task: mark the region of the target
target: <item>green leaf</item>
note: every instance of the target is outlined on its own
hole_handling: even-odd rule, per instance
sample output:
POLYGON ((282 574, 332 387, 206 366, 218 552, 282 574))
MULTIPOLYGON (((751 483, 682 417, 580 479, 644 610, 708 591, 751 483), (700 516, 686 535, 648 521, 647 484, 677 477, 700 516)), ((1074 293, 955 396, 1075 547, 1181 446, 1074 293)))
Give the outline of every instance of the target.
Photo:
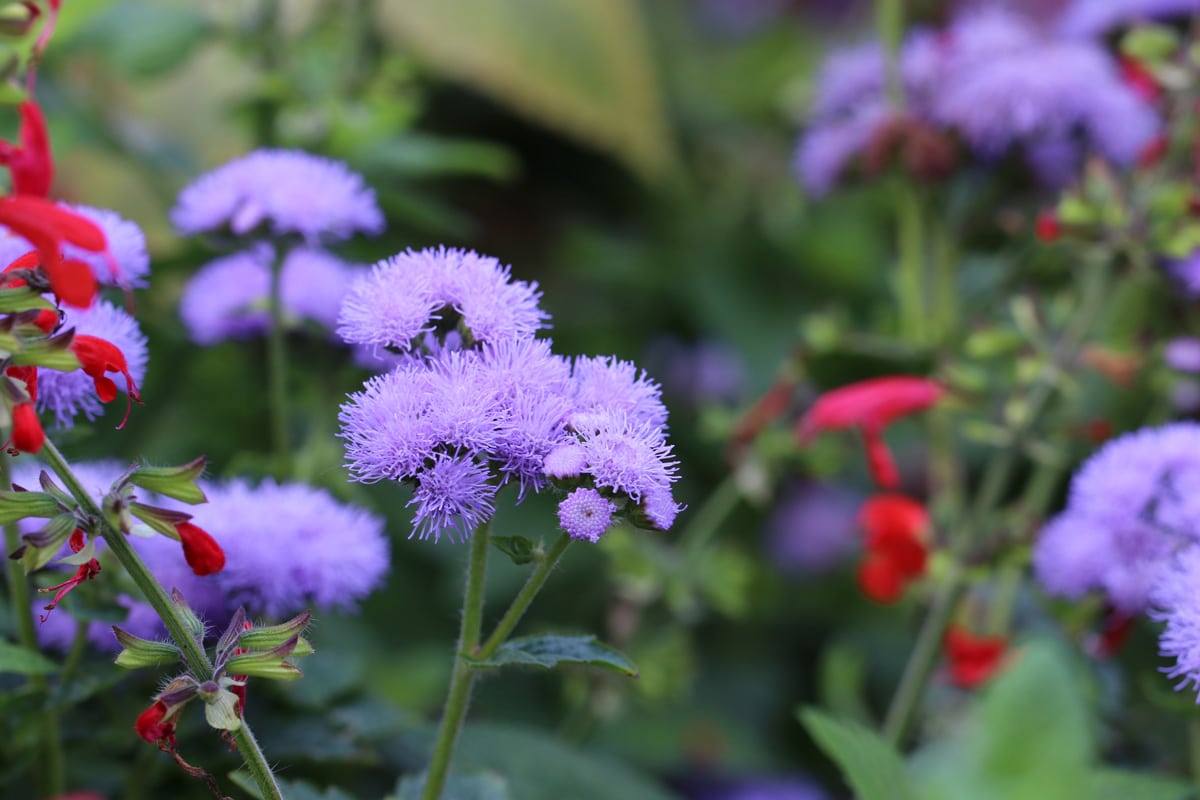
POLYGON ((459 81, 574 139, 617 157, 646 179, 662 178, 676 162, 646 29, 637 0, 416 0, 379 5, 380 22, 384 32, 402 40, 403 45, 450 79, 459 81))
POLYGON ((407 133, 398 137, 378 144, 359 157, 363 163, 364 171, 372 174, 389 172, 407 178, 439 177, 453 175, 488 178, 498 181, 510 180, 518 173, 519 164, 513 153, 505 147, 487 141, 464 139, 451 139, 415 133, 407 133))
MULTIPOLYGON (((482 772, 471 774, 449 774, 441 796, 442 800, 509 800, 510 796, 505 779, 500 774, 493 772, 482 772)), ((420 800, 421 792, 425 785, 425 773, 402 777, 393 796, 395 800, 420 800)))
POLYGON ((10 642, 0 640, 0 674, 41 675, 50 674, 58 670, 58 665, 38 652, 10 642))
POLYGON ((592 635, 570 636, 545 635, 541 636, 522 637, 510 640, 500 647, 492 657, 485 660, 467 659, 473 667, 483 669, 511 666, 529 666, 551 669, 561 665, 578 665, 598 667, 622 673, 631 677, 637 677, 637 668, 630 660, 616 649, 602 643, 592 635))
POLYGON ((854 722, 839 721, 814 708, 807 708, 799 713, 800 720, 821 749, 841 768, 847 782, 861 800, 918 800, 918 796, 904 762, 893 747, 874 732, 854 722))
POLYGON ((87 45, 94 47, 113 66, 132 76, 150 77, 168 72, 182 64, 211 31, 211 25, 206 16, 196 9, 181 5, 141 2, 122 2, 110 6, 90 21, 81 37, 87 45))
MULTIPOLYGON (((276 777, 282 795, 289 800, 356 800, 353 796, 336 787, 328 787, 322 791, 306 781, 290 781, 276 777)), ((256 800, 263 800, 263 796, 252 776, 245 768, 231 772, 228 776, 232 782, 256 800)))
POLYGON ((1184 800, 1195 796, 1194 787, 1187 782, 1172 778, 1131 772, 1113 769, 1103 769, 1095 772, 1089 782, 1089 790, 1087 796, 1092 800, 1184 800))
POLYGON ((28 517, 36 517, 47 518, 54 517, 60 510, 57 500, 50 494, 39 492, 25 491, 21 492, 13 491, 0 491, 0 525, 6 525, 28 517))
POLYGON ((490 542, 499 550, 510 558, 513 563, 520 566, 531 563, 534 559, 533 551, 534 546, 531 540, 522 536, 492 536, 490 542))

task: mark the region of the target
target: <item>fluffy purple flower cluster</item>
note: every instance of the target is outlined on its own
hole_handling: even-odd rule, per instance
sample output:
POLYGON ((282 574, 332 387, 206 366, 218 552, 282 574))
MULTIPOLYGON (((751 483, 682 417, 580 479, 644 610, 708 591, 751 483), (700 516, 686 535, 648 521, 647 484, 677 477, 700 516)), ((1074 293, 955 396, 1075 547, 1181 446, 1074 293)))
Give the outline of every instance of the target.
POLYGON ((349 342, 395 356, 397 364, 392 371, 371 379, 341 407, 340 419, 352 479, 366 483, 389 479, 413 485, 414 535, 464 539, 493 516, 497 491, 511 481, 518 485, 518 499, 551 483, 574 491, 559 505, 561 527, 576 538, 597 541, 617 512, 661 530, 669 528, 679 510, 670 491, 677 472, 665 431, 667 415, 658 387, 632 364, 613 358, 575 358, 572 362, 552 353, 550 341, 534 337, 549 317, 538 305, 537 285, 512 280, 509 267, 474 253, 441 248, 403 253, 378 265, 351 288, 342 310, 338 332, 349 342))
POLYGON ((339 162, 298 151, 263 149, 236 159, 201 177, 182 191, 171 214, 175 226, 184 234, 197 234, 227 229, 237 236, 246 236, 264 224, 272 235, 298 234, 311 244, 346 239, 360 231, 370 234, 381 232, 384 222, 373 192, 358 175, 339 162))
MULTIPOLYGON (((265 334, 270 327, 269 302, 272 251, 266 246, 240 252, 212 261, 200 269, 189 281, 180 300, 180 314, 192 340, 198 344, 209 345, 230 338, 236 339, 265 334)), ((311 323, 330 331, 334 328, 343 299, 359 269, 322 250, 311 248, 296 248, 286 256, 281 265, 281 301, 287 326, 293 327, 311 323)))
MULTIPOLYGON (((77 334, 94 336, 110 342, 124 354, 130 373, 137 385, 144 381, 149 356, 147 339, 135 318, 124 310, 106 301, 96 301, 89 309, 61 309, 63 329, 73 328, 77 334)), ((93 379, 79 370, 68 372, 45 369, 39 371, 37 406, 39 411, 52 413, 58 428, 70 428, 80 414, 90 421, 103 414, 105 407, 97 396, 93 379)), ((117 380, 117 386, 122 391, 126 390, 124 382, 117 380)))
POLYGON ((1058 24, 1059 29, 1065 36, 1086 37, 1101 36, 1114 29, 1134 23, 1192 15, 1200 12, 1200 0, 1073 0, 1060 16, 1058 24))
MULTIPOLYGON (((1120 165, 1132 164, 1157 135, 1161 123, 1152 108, 1124 83, 1115 60, 1098 44, 1085 40, 1049 37, 1034 21, 1004 9, 983 9, 962 15, 943 32, 916 31, 907 38, 899 55, 900 78, 905 91, 905 115, 933 128, 959 136, 980 159, 993 160, 1019 149, 1035 174, 1048 183, 1059 186, 1074 174, 1084 153, 1093 151, 1120 165)), ((851 162, 895 114, 886 98, 884 54, 878 45, 868 44, 832 55, 819 74, 812 124, 798 146, 794 163, 806 188, 815 195, 828 193, 851 162)))
MULTIPOLYGON (((197 524, 213 536, 227 555, 227 565, 220 573, 197 577, 181 556, 177 543, 155 534, 130 540, 159 582, 169 589, 180 589, 190 604, 210 625, 221 627, 241 605, 249 612, 278 619, 309 608, 350 610, 380 584, 390 565, 389 548, 382 519, 359 508, 339 502, 326 490, 296 483, 279 484, 268 480, 256 486, 242 480, 202 483, 209 502, 185 508, 197 524)), ((137 635, 152 638, 164 633, 156 613, 146 604, 122 593, 116 600, 129 611, 122 627, 137 635)), ((101 496, 123 472, 126 466, 113 461, 74 466, 85 487, 101 496)), ((50 616, 39 632, 46 643, 67 646, 74 634, 74 622, 61 611, 50 616)), ((116 649, 109 625, 93 622, 88 637, 103 649, 116 649)), ((15 478, 20 485, 35 486, 38 465, 23 461, 15 478)), ((140 500, 159 505, 178 505, 169 500, 139 495, 140 500)))

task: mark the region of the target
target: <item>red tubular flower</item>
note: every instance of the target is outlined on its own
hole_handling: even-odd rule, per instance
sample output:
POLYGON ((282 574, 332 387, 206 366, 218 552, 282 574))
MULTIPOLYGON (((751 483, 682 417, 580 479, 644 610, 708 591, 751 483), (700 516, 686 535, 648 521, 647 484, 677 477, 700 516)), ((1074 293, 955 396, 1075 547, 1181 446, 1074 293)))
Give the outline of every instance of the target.
POLYGON ((1124 56, 1119 59, 1121 76, 1126 85, 1134 91, 1139 97, 1148 102, 1155 102, 1162 96, 1162 88, 1157 79, 1141 62, 1133 58, 1124 56))
POLYGON ((6 369, 6 374, 11 377, 18 379, 24 382, 31 402, 36 402, 38 387, 37 380, 38 376, 37 367, 33 366, 13 366, 6 369))
POLYGON ((21 143, 16 146, 0 141, 0 163, 9 168, 14 194, 47 197, 53 180, 54 169, 46 123, 39 106, 32 99, 20 103, 19 110, 21 120, 19 137, 21 143))
POLYGON ((94 578, 101 570, 99 562, 94 558, 79 567, 74 576, 60 584, 37 590, 42 593, 56 592, 51 602, 44 607, 46 614, 40 616, 40 620, 44 624, 50 614, 67 594, 77 586, 87 580, 94 578))
POLYGON ((924 377, 899 375, 876 378, 847 385, 828 392, 819 397, 798 424, 797 435, 802 445, 820 431, 853 428, 858 428, 864 439, 870 472, 877 483, 884 488, 895 488, 899 483, 899 472, 883 437, 883 430, 896 419, 931 407, 941 399, 945 389, 939 384, 924 377))
POLYGON ((45 434, 35 409, 31 403, 20 403, 12 408, 12 433, 10 441, 12 446, 21 452, 36 454, 42 449, 45 441, 45 434))
POLYGON ((908 583, 924 575, 928 554, 926 540, 930 524, 928 514, 920 503, 902 495, 884 494, 872 497, 865 502, 858 515, 858 522, 864 531, 866 555, 858 570, 857 577, 860 588, 869 599, 882 604, 889 604, 900 599, 908 583))
POLYGON ((135 382, 129 371, 125 357, 117 347, 106 340, 97 337, 85 335, 75 335, 71 343, 70 348, 79 361, 83 372, 93 379, 99 399, 105 403, 111 402, 117 396, 117 387, 114 381, 107 377, 106 373, 112 372, 122 374, 126 381, 126 390, 128 399, 125 417, 117 428, 123 428, 127 421, 134 401, 141 403, 140 395, 135 382))
POLYGON ((857 582, 864 595, 874 602, 885 605, 893 603, 900 599, 903 594, 906 583, 891 561, 884 557, 869 553, 857 569, 857 582))
POLYGON ((156 743, 164 741, 173 746, 175 742, 175 726, 173 722, 165 721, 169 709, 162 700, 158 700, 139 715, 135 723, 135 729, 140 738, 151 743, 156 743))
POLYGON ((946 633, 943 644, 944 653, 949 663, 950 677, 953 684, 960 687, 970 689, 976 688, 991 678, 1001 665, 1003 657, 1007 649, 1007 639, 1002 636, 977 636, 959 626, 952 626, 946 633))
POLYGON ((92 222, 47 200, 29 195, 10 195, 0 198, 0 224, 32 243, 38 253, 41 266, 45 271, 54 292, 67 304, 78 307, 88 307, 96 293, 97 282, 90 268, 82 262, 75 260, 64 260, 61 250, 64 242, 92 252, 107 252, 107 244, 103 231, 92 222))
POLYGON ((1048 210, 1044 210, 1038 213, 1035 223, 1035 234, 1037 238, 1044 242, 1055 242, 1061 235, 1061 225, 1055 212, 1048 210))
POLYGON ((182 522, 175 526, 181 541, 186 562, 193 570, 194 574, 202 576, 216 573, 224 569, 226 558, 221 546, 204 530, 188 522, 182 522))

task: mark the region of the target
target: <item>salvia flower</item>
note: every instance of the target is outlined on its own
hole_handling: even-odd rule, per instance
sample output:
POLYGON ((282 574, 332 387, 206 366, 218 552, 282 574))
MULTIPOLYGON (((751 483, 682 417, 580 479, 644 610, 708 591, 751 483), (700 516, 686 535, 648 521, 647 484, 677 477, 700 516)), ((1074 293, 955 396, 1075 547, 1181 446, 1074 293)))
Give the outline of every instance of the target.
POLYGON ((103 253, 108 250, 103 230, 90 220, 39 197, 18 194, 0 197, 0 224, 14 234, 27 240, 36 250, 39 264, 53 292, 66 304, 80 308, 88 308, 96 294, 97 280, 90 266, 77 259, 64 257, 63 251, 66 246, 73 246, 92 253, 103 253))
POLYGON ((858 570, 858 583, 864 594, 875 602, 892 603, 901 597, 908 583, 922 576, 925 571, 928 554, 927 542, 930 526, 929 514, 920 503, 903 495, 886 494, 875 496, 867 500, 859 511, 858 522, 865 535, 864 546, 865 556, 858 570))
POLYGON ((1112 606, 1123 613, 1137 613, 1146 609, 1152 592, 1175 553, 1200 540, 1200 444, 1200 425, 1182 422, 1144 429, 1110 440, 1081 467, 1072 479, 1067 507, 1042 530, 1033 550, 1034 573, 1049 593, 1074 598, 1094 589, 1103 592, 1112 606))
MULTIPOLYGON (((99 284, 130 289, 146 287, 150 264, 145 235, 137 224, 122 217, 115 211, 59 202, 60 208, 92 223, 100 229, 108 245, 108 251, 93 251, 68 243, 63 248, 63 257, 86 264, 99 284)), ((6 264, 35 249, 31 242, 20 236, 0 236, 0 260, 6 264)))
POLYGON ((263 225, 274 235, 298 234, 310 243, 345 239, 360 231, 373 234, 382 230, 384 222, 373 191, 365 185, 361 177, 339 162, 298 151, 263 149, 234 160, 201 177, 182 191, 171 214, 173 223, 183 234, 197 234, 227 229, 237 236, 246 236, 263 225))
POLYGON ((511 279, 511 269, 492 258, 469 251, 441 247, 401 253, 375 265, 371 272, 355 281, 347 295, 339 318, 338 333, 347 343, 406 351, 422 344, 424 335, 437 329, 461 327, 473 342, 495 342, 505 339, 528 338, 544 327, 548 316, 538 305, 540 294, 536 284, 511 279))
POLYGON ((54 168, 46 122, 41 110, 35 101, 28 99, 19 104, 18 111, 20 116, 19 143, 15 145, 0 140, 0 163, 9 169, 14 194, 48 197, 54 175, 54 168))
POLYGON ((829 391, 819 397, 798 424, 797 434, 802 445, 821 431, 851 428, 857 428, 863 437, 871 474, 880 487, 890 489, 899 486, 899 472, 883 437, 884 429, 898 418, 930 408, 942 398, 944 390, 940 384, 925 378, 914 376, 887 376, 858 382, 829 391))
POLYGON ((950 679, 953 684, 962 688, 971 689, 977 688, 992 678, 1002 665, 1008 646, 1007 639, 1002 636, 983 636, 975 635, 962 626, 954 625, 947 630, 943 642, 943 652, 948 663, 950 679))
POLYGON ((72 372, 63 372, 47 369, 40 370, 38 386, 38 408, 53 415, 56 425, 62 428, 70 428, 79 414, 92 421, 103 412, 103 403, 111 402, 120 390, 126 391, 130 403, 140 401, 137 387, 144 380, 148 359, 147 340, 135 319, 122 309, 105 301, 99 301, 89 309, 67 311, 62 319, 64 327, 74 328, 76 334, 71 347, 83 368, 72 372), (123 376, 123 386, 107 376, 111 373, 123 376))

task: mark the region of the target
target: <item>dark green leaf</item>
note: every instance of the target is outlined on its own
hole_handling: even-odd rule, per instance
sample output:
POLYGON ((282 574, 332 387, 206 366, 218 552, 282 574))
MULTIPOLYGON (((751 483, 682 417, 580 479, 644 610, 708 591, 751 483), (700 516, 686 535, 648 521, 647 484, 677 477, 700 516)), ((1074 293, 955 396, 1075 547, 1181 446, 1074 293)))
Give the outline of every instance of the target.
MULTIPOLYGON (((304 781, 292 781, 276 778, 283 796, 290 800, 356 800, 355 797, 335 787, 328 787, 323 791, 304 781)), ((243 768, 229 773, 230 780, 256 800, 262 800, 262 794, 250 773, 243 768)))
POLYGON ((904 761, 894 748, 876 733, 855 722, 839 721, 814 708, 801 710, 799 715, 802 723, 823 751, 840 767, 847 782, 861 800, 919 800, 904 761))
POLYGON ((534 560, 533 552, 534 546, 531 540, 522 536, 493 536, 490 541, 496 548, 506 555, 517 565, 524 565, 530 563, 534 560))
POLYGON ((1089 800, 1185 800, 1197 796, 1194 787, 1187 782, 1178 779, 1105 768, 1094 773, 1090 781, 1089 800))
MULTIPOLYGON (((502 776, 493 772, 483 772, 472 774, 452 774, 448 776, 441 796, 443 800, 506 800, 510 797, 506 782, 502 776)), ((403 777, 398 785, 394 796, 395 800, 420 800, 422 790, 425 784, 425 773, 403 777)))
POLYGON ((44 675, 56 672, 59 666, 38 652, 10 642, 0 640, 0 674, 7 673, 25 675, 44 675))
POLYGON ((572 636, 545 635, 512 639, 500 647, 492 657, 485 660, 470 659, 472 666, 483 669, 510 666, 529 666, 551 669, 561 665, 577 665, 598 667, 615 671, 634 677, 638 675, 636 666, 625 656, 615 649, 598 641, 595 637, 590 635, 572 636))
POLYGON ((493 143, 479 140, 449 139, 413 133, 409 133, 376 145, 361 156, 365 171, 375 174, 391 172, 407 178, 437 177, 448 175, 478 176, 500 181, 511 179, 517 173, 518 163, 511 151, 493 143))

